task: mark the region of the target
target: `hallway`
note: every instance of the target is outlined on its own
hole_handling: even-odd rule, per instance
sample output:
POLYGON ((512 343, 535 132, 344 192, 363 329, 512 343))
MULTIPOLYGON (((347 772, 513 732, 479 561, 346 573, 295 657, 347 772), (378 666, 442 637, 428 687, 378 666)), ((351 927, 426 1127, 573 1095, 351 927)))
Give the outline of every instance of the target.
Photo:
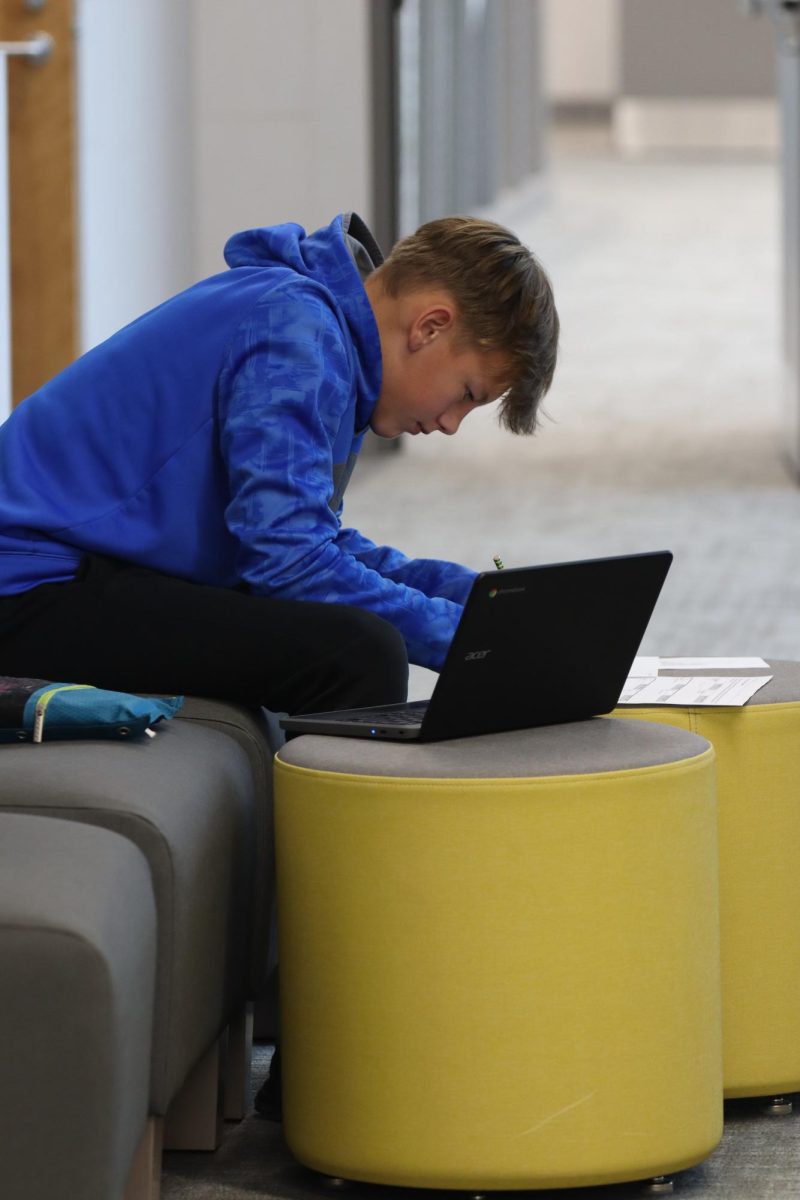
MULTIPOLYGON (((668 547, 676 559, 643 648, 652 654, 740 654, 800 658, 800 490, 780 458, 778 205, 776 164, 765 158, 617 160, 604 150, 602 137, 561 136, 549 179, 539 191, 512 199, 493 215, 513 227, 535 249, 552 275, 562 320, 561 361, 541 432, 533 439, 516 438, 497 428, 492 412, 476 412, 451 442, 438 437, 407 439, 402 452, 362 458, 347 494, 345 520, 377 541, 397 545, 411 555, 446 556, 486 570, 497 552, 508 565, 668 547)), ((229 1130, 217 1154, 166 1154, 162 1192, 164 1200, 240 1200, 257 1195, 291 1200, 324 1200, 330 1191, 288 1157, 277 1127, 253 1115, 229 1130)), ((675 1195, 690 1200, 790 1200, 800 1168, 800 1109, 783 1118, 764 1115, 759 1100, 728 1103, 724 1139, 710 1160, 676 1178, 675 1195)), ((529 1196, 610 1200, 641 1196, 638 1184, 529 1196)), ((435 676, 416 668, 411 695, 427 695, 435 676)), ((347 1193, 365 1200, 388 1196, 390 1190, 360 1186, 347 1193)), ((257 1047, 254 1086, 265 1077, 268 1051, 257 1047)))
MULTIPOLYGON (((642 649, 661 654, 753 654, 798 657, 800 645, 800 491, 780 455, 780 314, 778 177, 774 161, 756 158, 615 159, 594 139, 560 138, 549 180, 538 192, 491 214, 511 225, 541 258, 552 277, 562 321, 561 357, 541 429, 534 439, 517 438, 498 428, 492 411, 473 414, 454 439, 408 437, 401 453, 362 459, 347 494, 344 519, 377 541, 396 545, 411 555, 449 557, 486 570, 497 552, 508 566, 657 548, 672 548, 676 560, 642 649)), ((417 677, 414 695, 427 694, 417 677)))

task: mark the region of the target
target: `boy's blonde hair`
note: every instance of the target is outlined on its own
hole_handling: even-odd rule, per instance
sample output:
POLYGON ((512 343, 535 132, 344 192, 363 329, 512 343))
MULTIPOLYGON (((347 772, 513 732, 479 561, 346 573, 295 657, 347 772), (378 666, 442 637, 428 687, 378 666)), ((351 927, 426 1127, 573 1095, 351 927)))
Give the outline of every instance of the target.
POLYGON ((421 285, 444 286, 456 303, 460 325, 460 343, 483 352, 502 356, 509 365, 508 377, 500 382, 507 387, 500 403, 500 422, 514 433, 530 434, 536 429, 539 404, 551 384, 556 364, 559 320, 549 279, 534 255, 511 231, 493 222, 470 217, 454 216, 430 221, 396 244, 379 271, 383 285, 392 297, 421 285))

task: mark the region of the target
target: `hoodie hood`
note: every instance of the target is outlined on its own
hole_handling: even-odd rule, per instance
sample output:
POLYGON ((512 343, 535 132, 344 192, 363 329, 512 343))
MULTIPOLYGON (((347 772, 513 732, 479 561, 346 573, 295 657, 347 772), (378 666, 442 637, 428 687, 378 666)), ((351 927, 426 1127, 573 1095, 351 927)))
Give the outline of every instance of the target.
POLYGON ((243 231, 231 236, 225 245, 224 258, 230 268, 284 265, 301 274, 314 276, 328 265, 331 252, 343 251, 337 256, 355 266, 345 241, 349 237, 355 239, 366 251, 374 268, 382 263, 383 256, 377 243, 363 220, 355 213, 339 214, 330 224, 309 235, 298 223, 288 223, 243 231))
POLYGON ((379 395, 382 374, 380 340, 375 318, 364 287, 360 267, 367 273, 383 263, 383 256, 372 234, 362 219, 355 212, 337 215, 329 225, 309 234, 297 223, 288 223, 243 231, 231 236, 224 248, 224 259, 230 268, 261 269, 285 268, 324 287, 342 311, 358 355, 360 370, 357 427, 365 428, 379 395))

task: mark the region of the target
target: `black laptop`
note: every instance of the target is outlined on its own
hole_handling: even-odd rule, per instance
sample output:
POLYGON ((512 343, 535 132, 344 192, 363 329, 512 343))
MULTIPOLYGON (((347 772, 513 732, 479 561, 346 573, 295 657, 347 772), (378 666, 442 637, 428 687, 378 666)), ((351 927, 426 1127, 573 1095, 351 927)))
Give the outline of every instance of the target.
POLYGON ((429 700, 377 707, 340 710, 280 719, 285 731, 380 739, 434 741, 580 720, 609 712, 616 705, 673 558, 669 551, 648 553, 514 569, 477 575, 436 685, 429 700))

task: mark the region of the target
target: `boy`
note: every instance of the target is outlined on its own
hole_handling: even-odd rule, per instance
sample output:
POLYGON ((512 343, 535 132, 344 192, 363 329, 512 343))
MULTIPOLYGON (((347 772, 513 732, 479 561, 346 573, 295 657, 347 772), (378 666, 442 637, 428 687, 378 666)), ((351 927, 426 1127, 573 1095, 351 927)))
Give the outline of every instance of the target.
POLYGON ((471 409, 503 396, 501 417, 512 432, 531 433, 555 366, 558 320, 549 283, 535 259, 513 234, 495 224, 463 217, 433 221, 399 243, 385 263, 365 223, 352 213, 309 236, 292 223, 234 235, 224 249, 229 271, 205 280, 151 311, 78 360, 26 400, 0 429, 0 671, 4 674, 79 681, 128 691, 205 694, 294 713, 404 700, 409 662, 440 668, 474 575, 456 563, 409 559, 341 526, 342 496, 367 427, 382 437, 454 432, 471 409))
MULTIPOLYGON (((382 437, 454 432, 472 409, 503 396, 501 417, 512 432, 531 433, 555 367, 559 323, 549 282, 537 262, 513 234, 491 223, 461 217, 433 221, 399 243, 385 263, 367 227, 350 214, 308 237, 296 224, 258 229, 232 236, 224 251, 230 270, 177 295, 89 352, 26 400, 0 429, 0 674, 89 683, 127 691, 207 695, 297 713, 405 700, 408 661, 438 669, 444 658, 475 573, 450 562, 409 559, 341 526, 342 497, 367 427, 382 437)), ((278 1060, 256 1101, 263 1115, 281 1116, 278 1060)))

